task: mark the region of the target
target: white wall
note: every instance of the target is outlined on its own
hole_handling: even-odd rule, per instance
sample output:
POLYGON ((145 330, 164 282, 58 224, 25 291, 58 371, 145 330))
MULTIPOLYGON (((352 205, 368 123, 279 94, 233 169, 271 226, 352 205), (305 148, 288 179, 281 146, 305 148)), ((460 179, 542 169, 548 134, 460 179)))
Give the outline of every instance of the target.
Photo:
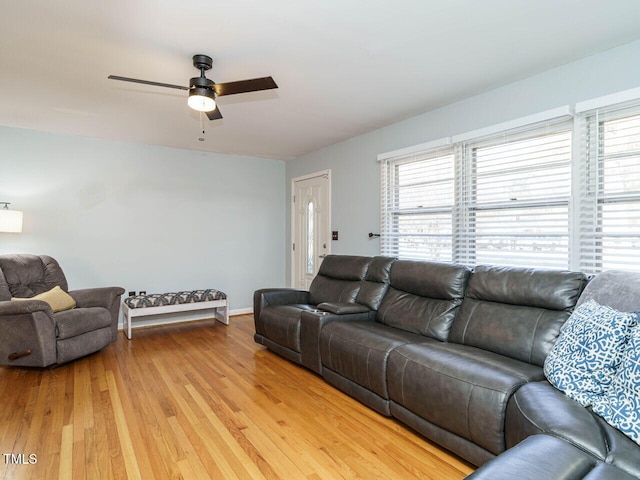
POLYGON ((13 202, 10 208, 24 211, 23 234, 0 233, 0 254, 22 252, 50 254, 60 262, 71 288, 118 285, 129 291, 165 292, 182 289, 217 288, 227 293, 232 311, 252 307, 252 293, 257 288, 283 285, 285 281, 283 248, 285 223, 284 162, 278 161, 207 153, 46 133, 29 130, 0 127, 0 201, 13 202))
MULTIPOLYGON (((379 254, 379 241, 368 237, 369 232, 379 233, 380 223, 379 165, 376 160, 378 154, 485 127, 557 107, 640 86, 640 40, 617 48, 609 50, 438 109, 305 155, 286 165, 287 202, 292 178, 327 169, 332 170, 332 230, 339 230, 339 240, 332 242, 332 253, 371 255, 379 254)), ((287 203, 287 273, 290 273, 290 211, 287 203)))

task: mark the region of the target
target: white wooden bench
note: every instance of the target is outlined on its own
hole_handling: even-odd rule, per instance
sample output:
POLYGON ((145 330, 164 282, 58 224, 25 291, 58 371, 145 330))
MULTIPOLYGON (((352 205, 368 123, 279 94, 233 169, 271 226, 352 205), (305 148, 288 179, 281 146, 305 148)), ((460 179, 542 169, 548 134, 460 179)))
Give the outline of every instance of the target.
MULTIPOLYGON (((157 315, 186 312, 200 310, 212 310, 213 317, 225 325, 229 325, 229 313, 226 293, 211 289, 204 290, 184 291, 160 294, 138 295, 125 298, 122 308, 123 312, 125 332, 129 340, 132 336, 133 320, 135 318, 157 315)), ((166 318, 146 323, 142 326, 149 326, 164 325, 173 322, 167 321, 166 318)))

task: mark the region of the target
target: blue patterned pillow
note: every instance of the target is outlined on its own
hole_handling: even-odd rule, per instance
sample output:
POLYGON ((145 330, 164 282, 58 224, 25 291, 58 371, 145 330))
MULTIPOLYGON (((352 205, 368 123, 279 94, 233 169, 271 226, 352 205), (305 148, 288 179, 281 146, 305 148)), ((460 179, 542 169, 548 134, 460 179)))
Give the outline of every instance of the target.
POLYGON ((629 329, 637 323, 637 315, 633 313, 624 313, 598 303, 593 300, 589 300, 578 307, 564 324, 558 339, 545 361, 544 372, 549 382, 564 393, 584 406, 590 406, 596 397, 604 394, 606 389, 611 382, 621 359, 622 350, 629 336, 629 329))
POLYGON ((593 411, 601 416, 610 424, 621 431, 640 445, 640 325, 632 329, 631 336, 625 348, 619 368, 604 396, 597 398, 593 404, 593 411))

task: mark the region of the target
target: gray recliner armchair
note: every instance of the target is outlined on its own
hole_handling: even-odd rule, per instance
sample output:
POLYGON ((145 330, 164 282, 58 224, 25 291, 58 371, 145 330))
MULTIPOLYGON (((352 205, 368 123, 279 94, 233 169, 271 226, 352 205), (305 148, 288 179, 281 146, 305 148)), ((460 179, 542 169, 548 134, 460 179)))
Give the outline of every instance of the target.
POLYGON ((0 255, 0 365, 43 367, 67 362, 100 350, 117 339, 118 315, 123 288, 117 287, 94 288, 69 291, 66 278, 57 261, 50 256, 25 254, 0 255), (41 300, 11 301, 12 298, 31 298, 49 291, 57 286, 75 301, 75 307, 54 313, 49 303, 41 300))

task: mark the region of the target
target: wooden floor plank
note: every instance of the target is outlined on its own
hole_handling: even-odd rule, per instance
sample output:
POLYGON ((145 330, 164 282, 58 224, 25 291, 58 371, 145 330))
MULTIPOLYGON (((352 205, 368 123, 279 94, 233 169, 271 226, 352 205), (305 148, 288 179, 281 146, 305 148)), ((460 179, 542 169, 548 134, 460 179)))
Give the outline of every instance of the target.
POLYGON ((269 479, 415 479, 458 480, 474 471, 470 465, 421 437, 393 419, 384 417, 327 384, 321 377, 270 352, 253 341, 253 318, 249 315, 235 316, 228 327, 211 320, 138 330, 130 342, 121 332, 117 342, 93 355, 53 369, 25 369, 0 367, 0 398, 4 399, 0 416, 0 453, 37 455, 37 463, 31 464, 0 461, 0 479, 56 478, 61 479, 97 478, 104 479, 269 479))
POLYGON ((127 474, 127 478, 132 479, 142 479, 137 461, 137 457, 129 431, 127 421, 124 414, 124 410, 120 401, 118 389, 112 371, 106 372, 108 389, 111 395, 111 401, 114 411, 119 442, 122 448, 122 456, 127 474))
POLYGON ((60 447, 58 479, 62 480, 73 480, 73 425, 64 425, 62 429, 61 443, 60 447))

